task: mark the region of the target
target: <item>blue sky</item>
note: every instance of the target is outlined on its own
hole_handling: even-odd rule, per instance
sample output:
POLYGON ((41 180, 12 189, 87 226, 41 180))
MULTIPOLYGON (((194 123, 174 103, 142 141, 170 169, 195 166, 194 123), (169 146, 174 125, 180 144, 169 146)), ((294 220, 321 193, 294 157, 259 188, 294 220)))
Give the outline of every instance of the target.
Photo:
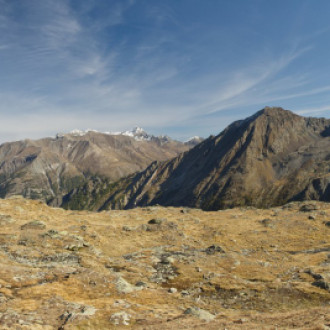
POLYGON ((194 135, 206 136, 218 133, 232 121, 247 117, 265 106, 281 106, 302 115, 330 117, 330 1, 324 0, 103 0, 0 0, 0 107, 1 119, 0 142, 26 138, 52 136, 57 132, 66 132, 76 128, 83 129, 89 128, 105 131, 118 131, 140 126, 154 134, 166 134, 182 140, 194 135))

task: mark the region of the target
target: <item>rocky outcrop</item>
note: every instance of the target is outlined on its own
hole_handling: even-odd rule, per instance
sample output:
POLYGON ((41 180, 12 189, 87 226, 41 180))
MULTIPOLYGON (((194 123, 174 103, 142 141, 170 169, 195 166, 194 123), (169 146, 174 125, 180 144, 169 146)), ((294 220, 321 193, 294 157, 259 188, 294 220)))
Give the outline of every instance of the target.
POLYGON ((108 194, 102 209, 117 208, 131 208, 138 206, 159 204, 166 206, 186 206, 212 210, 245 205, 264 207, 280 205, 292 200, 304 200, 312 199, 330 201, 330 120, 322 118, 304 118, 284 109, 267 107, 250 117, 233 123, 217 136, 211 136, 192 149, 171 160, 164 162, 154 162, 145 170, 121 181, 108 194))
POLYGON ((329 239, 330 228, 323 223, 330 218, 330 204, 321 202, 295 202, 282 207, 270 209, 237 208, 223 211, 206 212, 198 209, 151 207, 104 212, 72 211, 49 207, 42 202, 16 198, 0 199, 0 329, 92 329, 250 329, 314 329, 326 329, 330 322, 330 250, 329 239), (271 219, 271 226, 264 226, 264 219, 271 219), (308 219, 311 214, 315 216, 315 220, 308 219))

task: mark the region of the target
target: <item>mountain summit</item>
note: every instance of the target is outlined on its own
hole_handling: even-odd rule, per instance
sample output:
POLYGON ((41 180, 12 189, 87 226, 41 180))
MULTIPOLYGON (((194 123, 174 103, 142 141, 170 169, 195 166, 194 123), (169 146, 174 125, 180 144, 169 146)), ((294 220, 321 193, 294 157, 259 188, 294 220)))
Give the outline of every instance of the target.
POLYGON ((188 206, 211 210, 237 206, 251 205, 259 207, 265 207, 282 204, 291 200, 308 199, 330 200, 330 120, 322 118, 310 118, 302 117, 282 108, 266 107, 247 119, 234 122, 218 135, 210 137, 190 150, 169 161, 152 163, 146 170, 123 180, 109 194, 103 208, 131 208, 137 206, 158 204, 168 206, 188 206))

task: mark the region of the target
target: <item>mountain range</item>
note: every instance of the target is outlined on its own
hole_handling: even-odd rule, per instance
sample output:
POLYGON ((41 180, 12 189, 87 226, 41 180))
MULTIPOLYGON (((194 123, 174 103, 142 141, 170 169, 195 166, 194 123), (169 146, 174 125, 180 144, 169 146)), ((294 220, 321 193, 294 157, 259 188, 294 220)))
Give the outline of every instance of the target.
POLYGON ((91 130, 83 131, 75 130, 67 134, 57 134, 55 138, 46 138, 38 140, 27 140, 5 143, 0 146, 0 197, 7 197, 13 195, 22 195, 28 198, 45 200, 48 204, 55 206, 61 205, 63 197, 76 188, 87 182, 102 181, 107 185, 132 173, 142 170, 155 160, 163 161, 172 158, 194 146, 198 141, 194 139, 185 143, 173 140, 167 136, 156 137, 147 133, 140 127, 133 130, 120 133, 103 133, 91 130))
POLYGON ((18 194, 28 198, 41 199, 52 205, 72 209, 102 210, 107 209, 127 209, 146 205, 183 206, 211 210, 215 210, 240 206, 252 206, 263 208, 280 205, 295 200, 313 200, 330 201, 330 119, 303 117, 278 107, 266 107, 250 117, 234 122, 216 136, 211 136, 205 140, 195 137, 185 143, 173 140, 166 136, 156 137, 148 134, 141 128, 119 133, 102 133, 91 130, 73 132, 35 141, 27 140, 0 145, 0 196, 4 197, 18 194))
POLYGON ((322 118, 310 118, 302 117, 281 108, 267 107, 252 116, 233 123, 216 136, 211 136, 190 150, 183 153, 172 159, 163 162, 155 161, 144 170, 119 181, 100 198, 98 204, 81 188, 71 195, 66 207, 71 208, 78 199, 83 199, 88 209, 109 209, 114 208, 125 209, 148 205, 183 206, 212 210, 242 206, 268 207, 279 205, 295 200, 312 200, 330 201, 330 120, 322 118))

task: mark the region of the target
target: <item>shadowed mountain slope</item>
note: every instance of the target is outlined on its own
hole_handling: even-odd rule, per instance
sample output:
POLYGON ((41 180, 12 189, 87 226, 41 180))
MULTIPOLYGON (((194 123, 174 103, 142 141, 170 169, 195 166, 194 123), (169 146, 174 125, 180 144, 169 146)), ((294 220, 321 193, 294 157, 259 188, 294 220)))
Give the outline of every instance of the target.
POLYGON ((122 180, 103 197, 104 203, 98 209, 119 208, 131 208, 137 206, 160 204, 166 206, 187 206, 213 210, 243 205, 250 205, 264 207, 279 205, 291 200, 312 199, 330 201, 330 120, 322 118, 304 118, 284 109, 267 107, 247 119, 234 122, 218 135, 210 137, 190 150, 169 161, 152 163, 146 170, 122 180))

